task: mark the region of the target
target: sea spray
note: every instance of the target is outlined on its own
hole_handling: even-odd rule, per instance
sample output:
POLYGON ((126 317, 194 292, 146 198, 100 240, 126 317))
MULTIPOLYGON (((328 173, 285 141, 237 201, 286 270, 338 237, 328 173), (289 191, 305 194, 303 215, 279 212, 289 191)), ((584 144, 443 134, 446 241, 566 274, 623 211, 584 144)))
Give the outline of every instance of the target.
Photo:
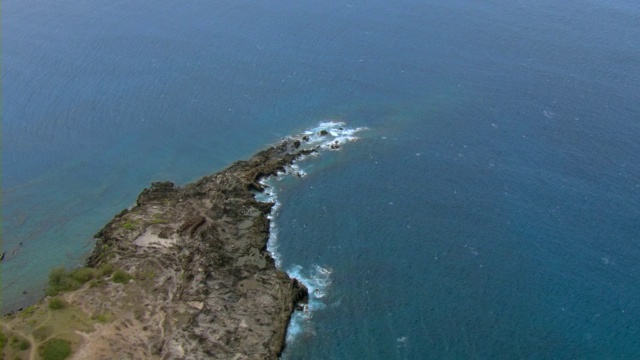
MULTIPOLYGON (((295 141, 299 141, 300 146, 304 149, 316 149, 315 153, 299 158, 276 175, 261 179, 260 183, 263 187, 264 191, 255 195, 257 200, 263 202, 268 202, 273 204, 269 215, 270 233, 267 245, 267 249, 278 268, 282 269, 282 259, 278 250, 279 244, 277 222, 278 212, 281 206, 276 189, 276 182, 281 180, 285 176, 305 177, 308 173, 300 167, 299 163, 310 157, 315 157, 326 151, 340 150, 345 143, 358 140, 357 133, 366 129, 362 127, 354 128, 346 128, 344 122, 321 122, 317 127, 306 130, 300 135, 290 138, 295 141)), ((310 270, 298 265, 293 265, 285 270, 290 277, 297 279, 305 285, 309 292, 309 300, 302 310, 296 310, 292 316, 287 333, 287 343, 292 342, 300 333, 306 333, 310 335, 314 332, 311 321, 313 313, 326 307, 323 299, 327 296, 331 283, 332 269, 315 264, 310 270)))

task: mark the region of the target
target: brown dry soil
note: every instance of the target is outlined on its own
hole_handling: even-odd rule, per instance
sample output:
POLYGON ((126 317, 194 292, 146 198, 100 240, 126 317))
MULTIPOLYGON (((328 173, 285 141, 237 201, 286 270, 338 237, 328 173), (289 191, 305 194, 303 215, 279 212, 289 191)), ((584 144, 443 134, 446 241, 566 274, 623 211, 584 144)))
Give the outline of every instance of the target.
POLYGON ((256 191, 264 190, 259 180, 283 170, 297 158, 315 151, 313 147, 305 146, 305 138, 292 138, 257 154, 247 161, 239 161, 222 171, 181 188, 169 182, 154 183, 140 194, 135 206, 120 213, 96 234, 97 244, 86 265, 95 268, 108 266, 125 271, 133 277, 127 284, 115 283, 108 275, 86 284, 78 290, 63 293, 58 296, 68 304, 62 309, 54 310, 49 307, 50 297, 20 312, 5 316, 1 322, 2 335, 6 338, 3 354, 4 359, 40 359, 42 344, 51 339, 65 339, 71 344, 71 359, 275 359, 284 347, 287 327, 292 313, 307 297, 307 291, 299 282, 277 269, 266 249, 269 232, 268 215, 273 204, 258 202, 254 196, 256 191))

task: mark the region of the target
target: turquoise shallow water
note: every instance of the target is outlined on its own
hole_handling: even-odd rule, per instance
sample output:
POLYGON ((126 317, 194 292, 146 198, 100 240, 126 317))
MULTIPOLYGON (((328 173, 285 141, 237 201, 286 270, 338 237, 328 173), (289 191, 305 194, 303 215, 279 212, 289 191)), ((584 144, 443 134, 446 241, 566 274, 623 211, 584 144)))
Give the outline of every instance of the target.
POLYGON ((283 267, 316 282, 323 293, 309 319, 297 322, 300 331, 290 342, 284 358, 485 358, 638 358, 640 323, 638 268, 640 257, 640 168, 638 164, 640 125, 640 7, 633 1, 497 2, 487 1, 313 2, 197 1, 181 4, 167 2, 36 1, 3 2, 2 240, 6 257, 2 264, 2 312, 19 308, 39 299, 51 266, 81 264, 92 245, 92 235, 117 212, 133 203, 140 190, 154 180, 172 180, 182 184, 219 169, 280 139, 329 119, 346 121, 350 127, 367 126, 359 141, 300 164, 309 176, 285 179, 275 184, 281 206, 274 220, 278 230, 278 250, 283 267))

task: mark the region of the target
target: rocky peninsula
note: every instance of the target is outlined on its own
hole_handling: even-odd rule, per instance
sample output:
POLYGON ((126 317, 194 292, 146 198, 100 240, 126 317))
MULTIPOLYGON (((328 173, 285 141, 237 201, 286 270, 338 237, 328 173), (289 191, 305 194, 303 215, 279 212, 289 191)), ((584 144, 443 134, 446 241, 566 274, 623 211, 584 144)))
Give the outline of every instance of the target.
POLYGON ((255 194, 264 191, 262 180, 286 171, 299 158, 316 152, 323 147, 335 149, 341 145, 335 134, 323 129, 315 133, 288 138, 245 161, 239 161, 219 172, 182 187, 169 182, 155 182, 139 195, 135 205, 119 213, 95 235, 96 245, 84 268, 71 271, 62 269, 53 272, 50 282, 49 296, 39 303, 20 312, 3 318, 0 342, 4 356, 29 359, 47 358, 47 354, 61 349, 72 359, 276 359, 284 348, 288 323, 294 310, 304 305, 308 296, 306 287, 277 268, 267 249, 269 234, 269 214, 274 204, 256 201, 255 194))

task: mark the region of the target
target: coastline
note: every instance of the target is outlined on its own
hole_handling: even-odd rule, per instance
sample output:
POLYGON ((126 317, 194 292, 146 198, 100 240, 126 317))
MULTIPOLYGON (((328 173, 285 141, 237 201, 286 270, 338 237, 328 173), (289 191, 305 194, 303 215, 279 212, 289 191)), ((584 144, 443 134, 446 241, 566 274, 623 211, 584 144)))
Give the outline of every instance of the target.
POLYGON ((39 350, 54 338, 69 342, 74 358, 110 359, 115 356, 139 358, 277 358, 286 344, 287 331, 293 312, 308 301, 308 288, 279 269, 268 249, 273 203, 256 200, 256 194, 265 191, 265 179, 295 170, 295 161, 323 148, 338 149, 343 141, 350 141, 354 137, 321 129, 285 139, 277 145, 259 152, 246 161, 238 161, 223 170, 180 188, 169 182, 157 182, 142 191, 133 207, 118 214, 96 234, 96 245, 86 264, 91 279, 78 288, 49 297, 35 305, 2 318, 2 332, 29 343, 31 351, 39 350), (66 304, 62 310, 52 310, 53 300, 66 304), (115 281, 117 272, 127 274, 125 281, 115 281), (102 272, 104 268, 117 269, 112 273, 102 272))

